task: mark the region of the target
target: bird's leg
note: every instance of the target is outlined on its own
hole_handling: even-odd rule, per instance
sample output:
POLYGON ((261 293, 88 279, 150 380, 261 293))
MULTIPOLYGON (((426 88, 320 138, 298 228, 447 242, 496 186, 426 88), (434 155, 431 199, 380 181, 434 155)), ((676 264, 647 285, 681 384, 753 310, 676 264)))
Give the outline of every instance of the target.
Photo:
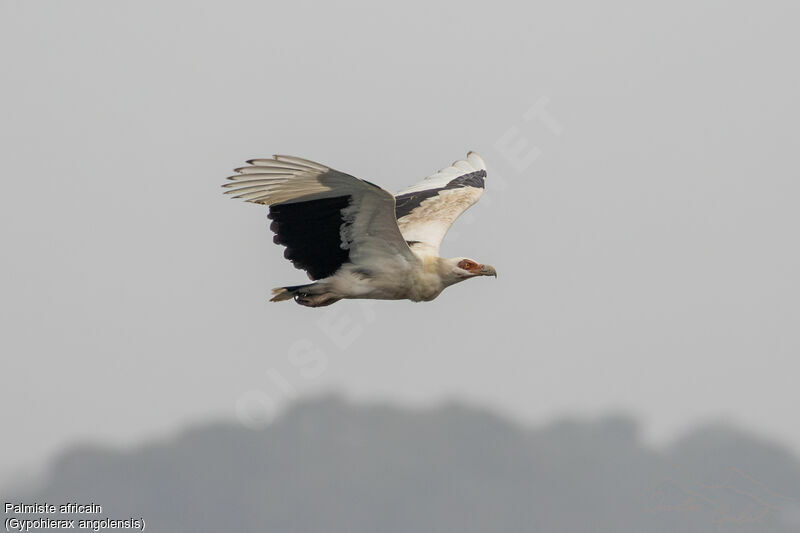
POLYGON ((320 294, 316 295, 312 295, 306 292, 299 292, 295 294, 295 300, 298 304, 309 307, 321 307, 330 305, 340 300, 340 298, 338 298, 329 293, 320 294))

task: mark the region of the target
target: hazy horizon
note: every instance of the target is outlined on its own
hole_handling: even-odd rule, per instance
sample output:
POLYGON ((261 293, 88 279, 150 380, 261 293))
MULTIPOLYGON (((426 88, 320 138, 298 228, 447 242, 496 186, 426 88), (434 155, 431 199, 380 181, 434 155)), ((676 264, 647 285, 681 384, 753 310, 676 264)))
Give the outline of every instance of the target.
POLYGON ((150 530, 199 533, 233 529, 243 531, 440 531, 480 532, 561 531, 630 532, 698 532, 735 527, 737 532, 794 533, 800 523, 800 460, 781 447, 725 425, 703 425, 660 451, 642 444, 639 425, 627 416, 616 415, 592 419, 563 420, 537 427, 525 427, 483 409, 452 403, 421 411, 382 403, 356 404, 332 393, 296 403, 266 428, 254 432, 232 421, 204 424, 135 448, 121 450, 93 445, 74 446, 57 457, 40 486, 7 494, 10 501, 60 502, 73 500, 103 504, 98 518, 142 517, 150 530), (225 513, 208 512, 209 506, 225 513))

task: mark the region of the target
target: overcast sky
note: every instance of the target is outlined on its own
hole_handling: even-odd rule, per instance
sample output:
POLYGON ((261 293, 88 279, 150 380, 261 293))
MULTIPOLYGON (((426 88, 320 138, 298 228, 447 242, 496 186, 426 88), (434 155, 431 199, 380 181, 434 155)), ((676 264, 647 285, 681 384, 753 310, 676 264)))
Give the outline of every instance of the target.
POLYGON ((0 197, 2 376, 0 421, 4 434, 0 476, 22 466, 37 466, 65 445, 85 441, 128 445, 213 418, 238 418, 254 427, 268 421, 271 407, 320 390, 341 390, 358 399, 385 399, 422 405, 456 397, 531 422, 625 410, 641 417, 649 438, 663 441, 704 420, 724 418, 800 448, 798 416, 800 165, 799 3, 709 2, 496 3, 491 2, 399 3, 397 10, 373 3, 300 5, 253 2, 1 1, 0 6, 2 193, 0 197), (219 184, 243 160, 279 153, 305 156, 397 191, 464 155, 470 149, 482 154, 489 168, 486 196, 452 230, 442 252, 496 265, 500 277, 473 280, 449 289, 433 302, 342 302, 325 310, 267 302, 271 288, 307 279, 284 260, 267 229, 265 208, 223 198, 219 184))

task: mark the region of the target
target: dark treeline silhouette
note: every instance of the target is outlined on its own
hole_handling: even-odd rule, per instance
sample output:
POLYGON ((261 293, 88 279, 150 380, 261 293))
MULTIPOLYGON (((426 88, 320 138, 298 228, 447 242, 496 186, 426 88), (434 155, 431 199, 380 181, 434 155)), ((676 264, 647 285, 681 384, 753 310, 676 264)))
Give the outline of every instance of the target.
POLYGON ((65 502, 93 502, 103 505, 103 518, 144 517, 151 532, 308 532, 345 533, 472 532, 635 533, 735 531, 764 533, 800 531, 800 462, 786 449, 723 425, 697 429, 664 451, 655 451, 640 443, 636 421, 620 415, 592 421, 563 421, 535 429, 524 428, 472 407, 449 405, 426 411, 410 411, 392 407, 355 405, 335 396, 324 396, 296 404, 264 430, 255 431, 234 423, 218 423, 191 429, 170 440, 157 442, 129 451, 82 446, 63 453, 53 462, 44 485, 32 493, 15 495, 14 501, 65 502))

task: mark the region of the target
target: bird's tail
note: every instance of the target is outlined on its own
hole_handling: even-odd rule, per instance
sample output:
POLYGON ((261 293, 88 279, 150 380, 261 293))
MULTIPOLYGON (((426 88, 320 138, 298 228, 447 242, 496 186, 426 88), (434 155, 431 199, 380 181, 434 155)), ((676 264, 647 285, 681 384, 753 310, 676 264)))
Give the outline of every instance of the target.
POLYGON ((273 297, 269 300, 272 302, 278 302, 288 300, 293 298, 300 292, 304 289, 310 287, 315 284, 308 284, 293 286, 279 287, 272 290, 273 297))

